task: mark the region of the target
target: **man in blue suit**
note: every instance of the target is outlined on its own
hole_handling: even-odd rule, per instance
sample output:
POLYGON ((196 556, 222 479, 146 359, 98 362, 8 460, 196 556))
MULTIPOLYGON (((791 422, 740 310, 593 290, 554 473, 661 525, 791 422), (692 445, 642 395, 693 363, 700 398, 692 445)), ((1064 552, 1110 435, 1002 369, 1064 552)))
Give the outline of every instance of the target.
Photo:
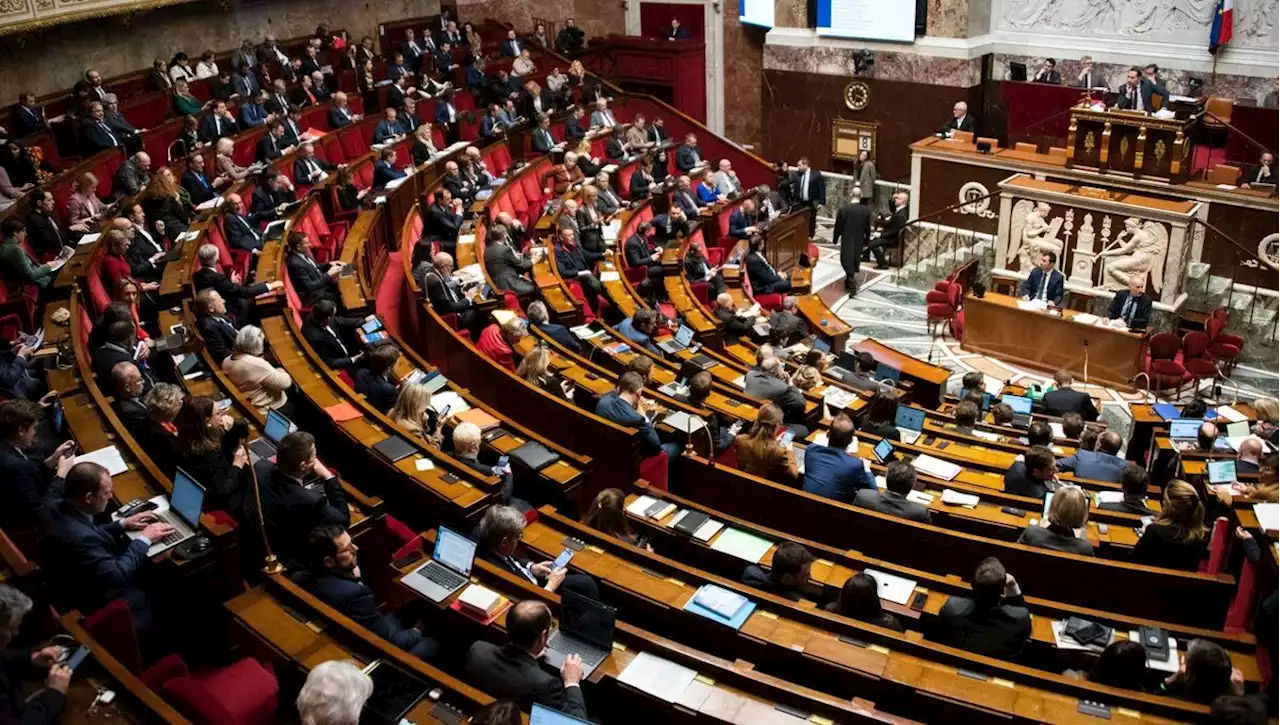
POLYGON ((1129 279, 1128 289, 1117 292, 1112 301, 1107 315, 1110 320, 1123 320, 1131 330, 1143 330, 1147 327, 1150 317, 1152 302, 1151 298, 1145 294, 1145 274, 1132 274, 1129 279))
POLYGON ((676 166, 679 171, 684 174, 688 174, 691 170, 701 165, 703 162, 697 147, 698 143, 696 134, 690 133, 686 135, 684 144, 677 149, 676 156, 676 166))
POLYGON ((265 91, 259 90, 250 101, 245 102, 240 108, 240 122, 243 128, 256 128, 265 125, 270 115, 265 107, 267 96, 265 91))
POLYGON ((658 328, 657 315, 652 309, 643 308, 637 310, 632 317, 625 318, 618 326, 618 332, 634 346, 642 347, 657 355, 662 355, 661 350, 652 342, 658 328))
POLYGON ((333 94, 331 101, 331 108, 329 114, 330 127, 336 130, 351 124, 356 121, 361 120, 362 116, 351 111, 348 102, 348 96, 343 92, 340 91, 333 94))
POLYGON ((1022 286, 1022 296, 1024 300, 1042 300, 1056 307, 1061 307, 1063 302, 1064 288, 1064 276, 1055 267, 1057 256, 1054 252, 1046 252, 1041 257, 1038 267, 1032 271, 1022 286))
POLYGON ((805 468, 803 486, 804 491, 850 504, 859 489, 877 490, 874 478, 860 459, 845 450, 854 441, 855 429, 853 422, 847 415, 841 413, 835 417, 828 432, 828 445, 811 444, 807 447, 804 457, 805 468))
POLYGON ((1128 461, 1118 456, 1123 441, 1119 434, 1113 431, 1107 431, 1099 437, 1097 451, 1078 450, 1074 455, 1057 460, 1058 470, 1073 472, 1077 478, 1111 482, 1120 482, 1128 465, 1128 461))
POLYGON ((661 451, 667 452, 669 464, 681 454, 682 446, 675 442, 662 442, 652 424, 651 418, 637 411, 642 407, 644 381, 638 373, 630 371, 622 374, 619 378, 617 389, 603 396, 599 401, 594 412, 604 418, 620 425, 635 428, 641 456, 646 457, 654 456, 661 451))
POLYGON ((65 478, 65 497, 53 513, 43 541, 44 553, 41 561, 52 580, 57 605, 91 613, 115 599, 124 599, 131 609, 135 625, 141 632, 151 629, 150 607, 147 594, 139 583, 140 575, 150 563, 147 553, 150 546, 173 533, 173 527, 160 521, 154 512, 145 512, 105 525, 99 525, 95 520, 113 499, 113 481, 106 468, 95 463, 81 462, 72 467, 65 478), (131 540, 124 535, 128 531, 137 531, 139 536, 131 540))
POLYGON ((691 186, 691 179, 687 176, 680 176, 677 180, 676 188, 672 194, 672 199, 675 206, 681 209, 688 218, 696 218, 699 213, 699 206, 691 186))
POLYGON ((384 118, 378 122, 375 127, 372 139, 374 144, 381 144, 394 140, 400 135, 402 130, 398 120, 398 115, 396 109, 389 106, 384 109, 384 118))
POLYGON ((759 220, 756 205, 754 199, 746 199, 740 206, 731 213, 729 221, 729 237, 736 239, 748 239, 759 231, 758 224, 759 220))
POLYGON ((88 155, 112 148, 118 147, 123 148, 123 141, 118 134, 112 131, 105 118, 105 110, 103 104, 99 102, 93 102, 90 106, 90 117, 85 120, 82 130, 83 141, 88 155))
POLYGON ((549 322, 549 314, 545 303, 539 300, 530 303, 527 308, 526 313, 531 324, 556 342, 572 352, 581 352, 581 343, 566 326, 549 322))
POLYGON ((304 575, 303 580, 317 597, 371 632, 422 659, 431 659, 439 651, 438 643, 415 626, 407 626, 399 615, 380 611, 372 589, 360 579, 361 573, 357 558, 358 548, 345 528, 333 523, 323 523, 311 530, 308 542, 309 558, 309 578, 304 575))

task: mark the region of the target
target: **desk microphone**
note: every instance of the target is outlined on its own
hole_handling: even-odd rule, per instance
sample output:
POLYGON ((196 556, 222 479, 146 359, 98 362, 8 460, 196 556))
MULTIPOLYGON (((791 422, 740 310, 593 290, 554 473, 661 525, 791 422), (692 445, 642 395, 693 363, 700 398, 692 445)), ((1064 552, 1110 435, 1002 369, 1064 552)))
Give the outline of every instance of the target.
POLYGON ((1089 340, 1086 338, 1083 342, 1084 351, 1083 380, 1086 385, 1089 381, 1088 367, 1089 365, 1089 340))

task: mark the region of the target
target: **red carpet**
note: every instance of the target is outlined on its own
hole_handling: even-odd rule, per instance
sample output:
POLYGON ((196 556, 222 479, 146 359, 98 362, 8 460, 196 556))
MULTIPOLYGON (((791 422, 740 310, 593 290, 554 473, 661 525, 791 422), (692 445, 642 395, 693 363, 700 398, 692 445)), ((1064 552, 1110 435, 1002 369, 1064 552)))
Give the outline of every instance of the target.
POLYGON ((404 275, 400 251, 390 253, 383 279, 378 282, 375 299, 375 310, 385 326, 394 334, 403 338, 403 333, 411 327, 400 317, 407 314, 407 307, 401 304, 405 295, 404 275))

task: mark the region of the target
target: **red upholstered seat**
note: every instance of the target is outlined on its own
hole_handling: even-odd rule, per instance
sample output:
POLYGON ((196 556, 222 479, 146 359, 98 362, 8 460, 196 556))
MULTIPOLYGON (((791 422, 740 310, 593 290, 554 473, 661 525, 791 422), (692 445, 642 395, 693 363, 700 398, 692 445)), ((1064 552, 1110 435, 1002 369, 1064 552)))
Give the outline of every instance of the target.
POLYGON ((1208 355, 1209 345, 1209 337, 1207 333, 1199 331, 1190 331, 1183 337, 1182 364, 1193 380, 1212 379, 1218 377, 1219 371, 1217 366, 1208 355))
POLYGON ((1192 378, 1182 364, 1181 340, 1173 333, 1158 333, 1151 338, 1148 347, 1148 357, 1146 371, 1151 380, 1151 390, 1161 390, 1172 388, 1179 389, 1192 378))
POLYGON ((121 599, 116 599, 82 619, 82 625, 87 633, 107 650, 109 654, 135 675, 143 672, 143 661, 136 634, 131 612, 126 602, 121 599))
POLYGON ((668 470, 669 462, 667 453, 663 450, 658 453, 640 461, 638 470, 639 476, 647 481, 651 488, 666 492, 668 488, 668 470))
POLYGON ((1237 362, 1246 340, 1241 336, 1225 332, 1227 320, 1225 307, 1213 310, 1205 324, 1209 340, 1208 354, 1224 364, 1224 370, 1229 374, 1237 362))
POLYGON ((196 675, 175 677, 164 683, 162 688, 165 695, 180 710, 198 725, 269 725, 274 722, 277 705, 278 684, 273 673, 255 659, 245 658, 227 667, 196 675))

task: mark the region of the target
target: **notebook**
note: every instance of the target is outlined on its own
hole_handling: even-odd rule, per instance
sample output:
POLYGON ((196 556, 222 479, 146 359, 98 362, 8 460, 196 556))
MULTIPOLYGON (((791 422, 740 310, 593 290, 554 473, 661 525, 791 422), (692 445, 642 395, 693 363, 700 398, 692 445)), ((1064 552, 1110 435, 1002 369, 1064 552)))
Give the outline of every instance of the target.
POLYGON ((398 436, 392 435, 376 444, 374 444, 373 449, 382 456, 393 463, 408 457, 416 451, 415 447, 408 442, 398 436))
POLYGON ((457 415, 457 419, 462 422, 469 422, 478 426, 482 432, 498 427, 501 423, 499 420, 485 411, 477 408, 472 408, 457 415))

